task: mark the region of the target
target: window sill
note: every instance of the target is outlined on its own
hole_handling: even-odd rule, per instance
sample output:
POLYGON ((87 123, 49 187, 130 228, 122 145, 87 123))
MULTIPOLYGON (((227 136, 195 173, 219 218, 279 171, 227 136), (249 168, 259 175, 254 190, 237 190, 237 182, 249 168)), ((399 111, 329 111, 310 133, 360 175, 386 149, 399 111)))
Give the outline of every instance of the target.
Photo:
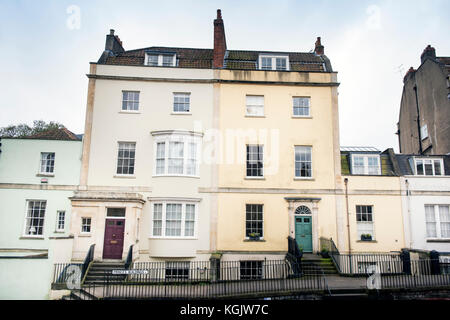
POLYGON ((358 240, 355 242, 360 243, 379 243, 375 240, 358 240))
POLYGON ((192 113, 190 112, 171 112, 171 115, 192 115, 192 113))
POLYGON ((54 233, 57 234, 63 234, 66 232, 63 230, 55 230, 54 233))
POLYGON ((200 176, 181 175, 153 175, 152 177, 156 178, 161 177, 172 177, 189 178, 200 179, 200 176))
POLYGON ((139 114, 142 112, 138 111, 124 110, 122 110, 117 113, 126 114, 139 114))
POLYGON ((294 119, 313 119, 313 117, 311 116, 300 116, 292 115, 291 118, 294 119))
POLYGON ((155 240, 198 240, 198 238, 196 237, 167 237, 149 236, 148 239, 155 240))
POLYGON ((22 236, 18 239, 23 240, 43 240, 46 239, 42 236, 22 236))
POLYGON ((243 242, 266 242, 266 240, 264 239, 252 240, 254 239, 244 239, 243 242))
POLYGON ((114 175, 113 178, 128 179, 136 179, 136 176, 134 175, 114 175))
POLYGON ((250 115, 247 114, 246 113, 245 118, 266 118, 266 116, 264 115, 250 115))
POLYGON ((39 173, 35 175, 38 177, 53 177, 56 175, 53 173, 39 173))
POLYGON ((431 239, 430 237, 430 239, 426 239, 426 242, 435 243, 450 243, 450 239, 448 238, 441 238, 443 239, 435 238, 431 239))
POLYGON ((294 177, 294 181, 315 181, 315 178, 311 177, 294 177))
POLYGON ((80 237, 90 237, 93 235, 90 233, 81 233, 77 236, 80 237))
POLYGON ((266 180, 266 178, 264 177, 245 177, 244 180, 266 180))

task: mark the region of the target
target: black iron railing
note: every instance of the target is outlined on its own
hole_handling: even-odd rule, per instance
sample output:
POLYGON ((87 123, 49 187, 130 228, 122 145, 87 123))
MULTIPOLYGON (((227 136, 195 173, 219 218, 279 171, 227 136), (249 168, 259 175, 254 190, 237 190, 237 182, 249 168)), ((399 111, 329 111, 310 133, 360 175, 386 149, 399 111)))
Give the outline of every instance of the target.
POLYGON ((450 274, 446 273, 437 273, 433 266, 437 263, 432 259, 424 259, 420 260, 410 260, 411 274, 391 275, 385 275, 381 277, 381 285, 383 289, 396 288, 408 289, 421 288, 450 288, 450 274))
POLYGON ((288 237, 288 252, 286 256, 286 260, 290 262, 294 271, 295 272, 293 273, 298 275, 302 274, 301 261, 303 254, 298 245, 298 244, 295 239, 289 236, 288 237))
POLYGON ((129 249, 125 263, 125 269, 129 269, 132 263, 133 259, 133 247, 135 246, 131 245, 130 245, 129 249))
POLYGON ((82 272, 81 279, 85 279, 84 278, 88 270, 90 263, 94 260, 94 256, 95 244, 92 244, 89 249, 87 254, 84 260, 82 267, 82 272))
POLYGON ((328 289, 326 280, 320 269, 317 273, 306 276, 301 276, 295 273, 292 264, 284 260, 278 260, 272 261, 264 260, 254 264, 247 264, 240 261, 221 261, 219 277, 211 275, 217 275, 217 266, 212 264, 208 261, 192 262, 188 263, 180 262, 167 264, 163 262, 142 262, 134 263, 127 272, 134 273, 128 276, 126 280, 119 280, 111 273, 104 273, 103 284, 96 283, 95 289, 89 285, 83 286, 83 290, 98 298, 109 299, 169 299, 190 298, 188 299, 263 297, 267 296, 297 293, 308 293, 313 292, 324 293, 328 289))

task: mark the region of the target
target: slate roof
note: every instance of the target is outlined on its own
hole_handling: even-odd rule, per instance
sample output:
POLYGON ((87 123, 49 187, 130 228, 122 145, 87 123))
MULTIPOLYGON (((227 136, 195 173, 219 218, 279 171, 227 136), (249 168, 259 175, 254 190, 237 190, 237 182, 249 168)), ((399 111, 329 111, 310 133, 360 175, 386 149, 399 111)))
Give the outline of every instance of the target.
POLYGON ((351 170, 351 154, 379 154, 381 163, 381 176, 398 176, 399 172, 395 168, 393 156, 394 154, 392 149, 388 149, 383 152, 377 151, 377 148, 367 147, 351 147, 351 150, 342 150, 343 148, 346 149, 350 147, 341 147, 341 175, 352 175, 351 170))
POLYGON ((80 141, 81 139, 77 138, 79 137, 67 129, 65 128, 61 128, 63 129, 54 129, 45 131, 32 135, 20 138, 23 139, 33 139, 52 140, 63 140, 76 141, 80 141))
POLYGON ((441 64, 442 64, 443 69, 446 70, 450 75, 450 57, 437 57, 436 60, 441 64))
POLYGON ((431 158, 429 159, 438 158, 443 158, 444 164, 444 173, 446 176, 450 176, 450 156, 448 155, 426 155, 402 154, 396 154, 395 156, 398 164, 401 175, 414 175, 413 169, 410 164, 410 159, 413 159, 414 157, 419 158, 431 158))
MULTIPOLYGON (((331 64, 326 56, 320 56, 313 53, 259 51, 231 50, 227 50, 225 54, 224 63, 224 68, 235 70, 258 70, 258 58, 260 54, 264 54, 285 55, 289 56, 290 67, 290 71, 320 72, 332 72, 331 64)), ((177 67, 188 68, 213 69, 213 49, 184 48, 170 47, 149 47, 140 49, 126 51, 106 58, 105 64, 114 65, 126 65, 137 66, 144 65, 145 55, 146 52, 162 53, 175 53, 177 57, 177 67)))

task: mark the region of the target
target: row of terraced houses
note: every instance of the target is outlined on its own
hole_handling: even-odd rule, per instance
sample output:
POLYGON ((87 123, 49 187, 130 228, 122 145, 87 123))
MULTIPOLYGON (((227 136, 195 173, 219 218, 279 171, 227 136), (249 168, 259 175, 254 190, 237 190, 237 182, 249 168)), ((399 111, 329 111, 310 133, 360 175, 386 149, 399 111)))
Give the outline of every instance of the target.
POLYGON ((317 253, 322 250, 321 239, 331 239, 340 252, 371 253, 399 252, 403 249, 415 249, 418 254, 435 250, 443 254, 450 251, 450 155, 396 154, 392 149, 380 150, 370 147, 341 147, 339 138, 338 79, 319 37, 310 52, 283 52, 231 50, 227 48, 223 18, 219 10, 214 21, 214 49, 202 49, 168 47, 148 47, 128 51, 112 29, 106 37, 105 49, 98 61, 90 65, 84 135, 76 135, 66 129, 56 130, 20 139, 6 138, 1 139, 0 170, 0 269, 0 298, 55 298, 51 286, 55 263, 82 262, 91 248, 94 261, 124 261, 131 254, 133 262, 166 262, 166 270, 182 274, 192 261, 240 261, 248 273, 258 273, 264 260, 283 260, 288 252, 288 237, 293 238, 304 253, 317 253))

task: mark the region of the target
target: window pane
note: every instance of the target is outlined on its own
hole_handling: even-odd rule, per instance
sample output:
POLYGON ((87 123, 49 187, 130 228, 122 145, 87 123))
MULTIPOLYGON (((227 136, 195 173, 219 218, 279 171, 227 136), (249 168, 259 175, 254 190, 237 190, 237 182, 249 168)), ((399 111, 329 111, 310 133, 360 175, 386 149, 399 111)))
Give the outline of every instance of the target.
POLYGON ((263 175, 263 145, 247 145, 247 176, 250 177, 252 176, 257 177, 262 177, 263 175))
POLYGON ((134 174, 135 154, 135 143, 121 143, 123 142, 119 143, 118 155, 117 170, 117 174, 127 174, 131 175, 134 174))
POLYGON ((168 173, 171 174, 183 174, 184 156, 184 143, 182 142, 170 142, 169 145, 169 152, 168 173))
POLYGON ((162 234, 162 204, 154 204, 153 211, 153 235, 156 236, 161 236, 162 234))
POLYGON ((293 100, 293 114, 296 116, 309 116, 310 114, 310 98, 304 97, 294 97, 293 100))
POLYGON ((279 70, 286 70, 286 58, 276 58, 276 69, 279 70))
POLYGON ((416 169, 417 175, 424 175, 423 161, 421 160, 417 160, 416 163, 416 169))
POLYGON ((46 205, 46 201, 29 201, 27 211, 26 224, 25 235, 43 235, 43 229, 45 213, 46 205))
POLYGON ((427 237, 435 237, 437 236, 436 227, 436 221, 434 209, 434 205, 425 205, 425 213, 426 225, 426 229, 427 237))
POLYGON ((312 149, 311 147, 297 146, 295 148, 295 176, 298 177, 312 177, 312 154, 311 156, 312 149))
POLYGON ((436 175, 441 175, 441 164, 439 160, 435 160, 434 163, 435 176, 436 175))
POLYGON ((182 205, 180 204, 167 204, 166 207, 166 236, 181 236, 181 229, 182 209, 182 205))
POLYGON ((137 111, 139 108, 139 92, 127 91, 123 91, 122 108, 122 110, 130 110, 137 111))
POLYGON ((190 110, 190 94, 188 93, 175 93, 174 96, 174 104, 173 111, 176 112, 189 112, 190 110))
POLYGON ((272 68, 272 58, 270 57, 262 57, 261 60, 261 69, 267 70, 271 70, 272 68))
POLYGON ((263 205, 257 204, 247 204, 246 207, 246 236, 249 237, 251 233, 254 233, 259 234, 260 237, 263 237, 263 205))
POLYGON ((41 166, 40 172, 43 173, 53 173, 54 171, 55 153, 41 153, 41 166))
POLYGON ((157 142, 156 159, 156 174, 164 174, 165 172, 165 142, 159 142, 158 144, 157 142))
POLYGON ((148 55, 147 65, 152 66, 157 66, 158 64, 158 55, 148 55))
POLYGON ((252 96, 248 95, 247 97, 246 95, 246 114, 248 115, 259 116, 263 116, 264 114, 264 96, 252 96))
POLYGON ((163 66, 173 66, 173 60, 174 56, 170 55, 163 55, 163 66))

